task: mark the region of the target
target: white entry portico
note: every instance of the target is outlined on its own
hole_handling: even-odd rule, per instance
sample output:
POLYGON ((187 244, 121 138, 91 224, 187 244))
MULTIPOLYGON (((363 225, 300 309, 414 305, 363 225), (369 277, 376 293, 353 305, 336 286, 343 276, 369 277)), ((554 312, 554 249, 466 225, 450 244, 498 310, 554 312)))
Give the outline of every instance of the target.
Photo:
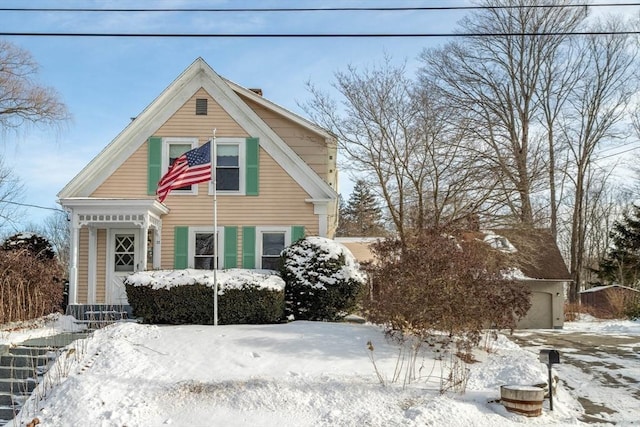
POLYGON ((166 206, 152 199, 78 198, 60 199, 60 203, 70 214, 71 222, 69 297, 69 305, 84 304, 102 304, 127 305, 123 282, 124 277, 131 273, 160 267, 162 216, 170 212, 166 206), (80 271, 80 265, 87 266, 80 271))

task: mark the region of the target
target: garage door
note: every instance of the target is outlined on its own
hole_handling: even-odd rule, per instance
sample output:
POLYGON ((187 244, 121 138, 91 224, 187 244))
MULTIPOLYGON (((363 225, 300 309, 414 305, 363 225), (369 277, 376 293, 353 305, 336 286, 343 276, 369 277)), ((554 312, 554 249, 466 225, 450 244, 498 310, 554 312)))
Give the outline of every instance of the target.
POLYGON ((550 293, 540 292, 532 292, 531 297, 532 306, 527 314, 518 324, 518 329, 553 329, 552 304, 552 296, 550 293))

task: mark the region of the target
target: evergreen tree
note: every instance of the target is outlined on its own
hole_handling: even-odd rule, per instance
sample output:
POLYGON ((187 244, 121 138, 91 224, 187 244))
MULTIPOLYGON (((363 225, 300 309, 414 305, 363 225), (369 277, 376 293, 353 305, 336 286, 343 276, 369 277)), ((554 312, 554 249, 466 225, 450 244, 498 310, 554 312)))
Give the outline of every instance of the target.
POLYGON ((378 201, 368 185, 364 180, 358 180, 355 184, 354 189, 346 205, 341 202, 340 211, 340 225, 338 231, 340 236, 377 237, 385 234, 385 230, 383 225, 382 210, 379 205, 378 201))
POLYGON ((338 201, 338 212, 339 218, 338 225, 336 231, 336 237, 343 237, 349 235, 349 230, 351 223, 351 221, 347 214, 345 201, 340 193, 338 201))
POLYGON ((52 259, 56 256, 51 244, 45 237, 32 233, 18 233, 7 238, 2 245, 0 249, 7 251, 17 251, 24 250, 40 259, 52 259))
POLYGON ((600 263, 599 278, 606 283, 611 283, 615 282, 621 285, 638 288, 640 287, 640 206, 632 205, 632 212, 624 214, 622 221, 616 221, 610 233, 613 245, 608 251, 607 255, 600 263))

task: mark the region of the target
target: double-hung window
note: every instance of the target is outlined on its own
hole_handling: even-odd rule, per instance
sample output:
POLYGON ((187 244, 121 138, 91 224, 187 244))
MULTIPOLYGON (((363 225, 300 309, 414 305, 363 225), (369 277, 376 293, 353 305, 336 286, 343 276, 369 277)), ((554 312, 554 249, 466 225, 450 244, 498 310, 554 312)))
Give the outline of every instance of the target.
MULTIPOLYGON (((186 152, 198 147, 198 140, 195 138, 163 138, 163 144, 162 173, 165 174, 176 160, 178 158, 186 152)), ((188 185, 180 188, 173 189, 171 194, 197 194, 197 185, 188 185)))
POLYGON ((224 235, 223 228, 218 227, 217 240, 217 251, 214 242, 214 237, 213 228, 205 227, 189 227, 189 244, 188 263, 189 268, 212 270, 215 268, 215 259, 217 256, 218 262, 217 267, 219 269, 223 268, 223 249, 224 245, 223 241, 224 235))
POLYGON ((256 229, 257 239, 257 247, 259 263, 258 268, 263 269, 278 270, 280 265, 280 254, 284 248, 291 243, 291 235, 289 227, 259 227, 256 229))
MULTIPOLYGON (((218 138, 216 141, 216 190, 221 193, 226 194, 238 194, 240 195, 245 193, 245 182, 246 170, 245 166, 246 158, 245 153, 246 147, 245 138, 218 138)), ((212 187, 210 187, 210 192, 212 192, 212 187)))
POLYGON ((217 190, 221 191, 240 192, 240 149, 239 144, 221 144, 217 146, 216 163, 216 176, 217 190))

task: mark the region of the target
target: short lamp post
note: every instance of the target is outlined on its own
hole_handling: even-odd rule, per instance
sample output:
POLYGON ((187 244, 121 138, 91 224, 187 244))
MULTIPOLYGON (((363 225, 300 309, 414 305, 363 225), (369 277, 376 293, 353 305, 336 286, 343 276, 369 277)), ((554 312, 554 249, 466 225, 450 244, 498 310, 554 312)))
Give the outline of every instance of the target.
POLYGON ((553 411, 553 399, 552 376, 552 365, 560 363, 559 351, 551 349, 544 349, 540 351, 539 358, 540 362, 546 364, 548 368, 548 384, 549 392, 550 410, 553 411))

